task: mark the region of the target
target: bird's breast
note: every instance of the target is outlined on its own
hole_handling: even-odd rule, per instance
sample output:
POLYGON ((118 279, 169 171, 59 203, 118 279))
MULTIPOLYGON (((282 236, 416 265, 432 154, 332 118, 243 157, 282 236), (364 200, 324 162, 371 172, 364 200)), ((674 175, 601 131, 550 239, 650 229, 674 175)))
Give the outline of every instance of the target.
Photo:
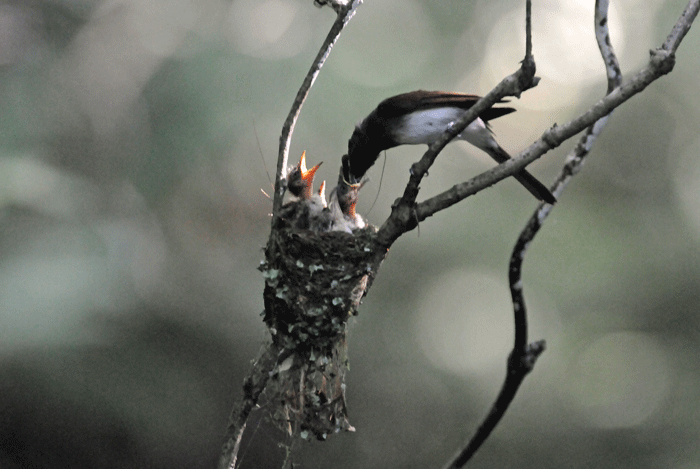
POLYGON ((413 112, 403 117, 401 124, 397 126, 395 137, 397 141, 402 144, 429 144, 438 139, 440 135, 444 132, 449 124, 457 119, 463 114, 463 110, 456 108, 435 108, 431 109, 423 110, 413 112))
MULTIPOLYGON (((465 110, 458 108, 447 108, 443 107, 417 111, 411 113, 404 116, 393 132, 393 136, 397 144, 431 144, 439 138, 449 125, 458 119, 464 114, 465 110)), ((456 140, 465 140, 481 149, 489 148, 496 144, 490 131, 482 119, 477 117, 462 133, 455 137, 456 140)))

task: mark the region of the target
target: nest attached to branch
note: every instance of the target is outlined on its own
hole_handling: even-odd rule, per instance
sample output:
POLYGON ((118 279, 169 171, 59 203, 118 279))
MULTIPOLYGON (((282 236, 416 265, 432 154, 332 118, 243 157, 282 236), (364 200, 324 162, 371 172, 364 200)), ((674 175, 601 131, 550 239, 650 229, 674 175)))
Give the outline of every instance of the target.
MULTIPOLYGON (((355 431, 348 421, 345 400, 345 374, 348 368, 346 336, 348 319, 357 314, 357 310, 374 270, 373 262, 376 258, 373 227, 357 230, 351 234, 339 231, 319 232, 297 228, 298 224, 289 222, 290 218, 281 218, 279 225, 274 229, 266 250, 266 260, 259 266, 265 279, 264 301, 265 305, 264 319, 271 333, 273 342, 290 357, 278 365, 268 384, 267 392, 273 407, 271 414, 276 423, 291 435, 298 434, 303 438, 315 437, 322 440, 328 435, 342 430, 355 431)), ((293 214, 295 207, 287 207, 286 214, 293 214)))

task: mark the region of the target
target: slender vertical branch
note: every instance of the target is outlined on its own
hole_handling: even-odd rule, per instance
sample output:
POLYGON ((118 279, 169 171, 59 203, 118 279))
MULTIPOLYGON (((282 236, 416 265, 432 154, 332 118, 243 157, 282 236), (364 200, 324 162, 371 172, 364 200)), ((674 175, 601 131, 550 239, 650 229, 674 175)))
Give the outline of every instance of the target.
POLYGON ((688 32, 700 9, 700 0, 691 0, 686 7, 681 15, 679 21, 675 24, 673 29, 662 46, 662 49, 671 53, 675 53, 683 39, 688 32))
POLYGON ((532 23, 531 19, 532 13, 532 4, 531 0, 526 1, 526 26, 525 36, 526 41, 525 50, 525 58, 532 57, 532 23))
POLYGON ((285 360, 289 355, 289 351, 281 351, 275 344, 271 343, 267 347, 259 359, 254 362, 250 372, 246 378, 243 386, 244 394, 242 401, 234 408, 231 414, 226 434, 226 438, 219 461, 218 469, 235 469, 241 441, 248 417, 257 404, 260 397, 266 386, 271 373, 277 364, 285 360))
MULTIPOLYGON (((509 389, 516 391, 523 379, 532 368, 537 357, 544 349, 544 341, 528 345, 526 307, 523 293, 522 264, 529 246, 553 208, 553 205, 541 204, 530 219, 518 238, 511 257, 509 269, 509 279, 515 319, 515 332, 514 347, 508 361, 508 374, 500 394, 489 415, 478 431, 475 440, 486 426, 485 431, 493 428, 497 422, 499 410, 505 411, 510 402, 507 395, 509 389)), ((597 0, 594 20, 597 43, 606 68, 608 82, 607 95, 612 93, 623 83, 619 64, 611 43, 608 26, 608 0, 597 0)), ((551 190, 558 197, 568 183, 580 170, 594 143, 608 122, 611 112, 596 121, 589 127, 569 155, 565 165, 551 190)), ((674 53, 700 9, 700 1, 691 0, 662 47, 665 52, 674 53)), ((478 440, 483 441, 483 437, 478 440)))
POLYGON ((345 26, 353 16, 357 7, 361 4, 363 0, 353 0, 347 4, 336 6, 337 17, 313 62, 295 98, 289 113, 284 123, 280 137, 280 141, 277 164, 273 202, 273 227, 281 207, 285 189, 285 175, 292 134, 302 107, 316 78, 345 26))
POLYGON ((525 377, 533 368, 536 360, 546 347, 543 340, 532 344, 527 347, 525 356, 521 357, 511 354, 508 361, 508 369, 505 381, 495 402, 474 435, 462 451, 449 462, 445 469, 458 469, 463 468, 485 441, 502 418, 525 377))

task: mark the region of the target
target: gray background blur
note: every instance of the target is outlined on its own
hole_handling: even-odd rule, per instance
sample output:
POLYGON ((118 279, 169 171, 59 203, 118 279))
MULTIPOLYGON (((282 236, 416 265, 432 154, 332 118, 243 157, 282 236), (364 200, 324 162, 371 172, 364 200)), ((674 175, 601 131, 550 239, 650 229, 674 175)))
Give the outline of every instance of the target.
MULTIPOLYGON (((297 89, 334 17, 330 9, 314 9, 311 0, 25 0, 0 3, 0 467, 213 468, 231 407, 240 394, 242 380, 266 333, 261 320, 263 280, 257 269, 269 226, 268 171, 274 171, 280 129, 297 89)), ((546 338, 549 346, 504 419, 470 467, 571 468, 586 467, 700 469, 700 97, 698 90, 700 36, 696 25, 682 44, 674 72, 616 111, 584 169, 565 192, 524 263, 532 340, 546 338)), ((333 436, 326 443, 301 444, 296 461, 306 468, 438 468, 473 431, 500 387, 512 334, 506 265, 515 237, 536 205, 527 192, 510 179, 428 220, 394 246, 349 333, 348 413, 358 432, 333 436)), ((292 144, 292 161, 306 149, 310 165, 324 160, 318 179, 334 180, 353 125, 385 97, 418 88, 484 93, 518 66, 523 54, 523 1, 366 0, 334 49, 303 110, 292 144)), ((534 48, 541 84, 511 104, 519 111, 493 123, 501 145, 516 154, 554 123, 564 123, 605 94, 605 77, 592 32, 592 0, 538 0, 534 2, 534 48)), ((611 35, 627 77, 646 64, 649 49, 660 45, 686 3, 682 0, 625 0, 612 2, 611 35)), ((447 147, 423 184, 422 198, 493 166, 489 159, 462 142, 447 147)), ((381 224, 424 147, 390 149, 378 201, 367 218, 381 224)), ((278 435, 258 412, 249 425, 243 449, 243 467, 279 467, 284 452, 277 447, 278 435)), ((560 168, 571 143, 544 156, 530 170, 548 184, 560 168)), ((367 215, 381 178, 381 160, 372 171, 358 211, 367 215)))

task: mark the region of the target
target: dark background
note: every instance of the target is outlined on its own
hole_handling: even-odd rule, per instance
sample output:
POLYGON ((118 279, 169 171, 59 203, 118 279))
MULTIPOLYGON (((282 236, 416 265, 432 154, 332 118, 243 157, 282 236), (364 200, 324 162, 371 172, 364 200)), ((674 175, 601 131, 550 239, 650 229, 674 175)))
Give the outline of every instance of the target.
MULTIPOLYGON (((280 130, 297 89, 334 17, 330 9, 314 9, 311 0, 111 0, 29 0, 0 2, 0 467, 207 468, 215 465, 231 405, 240 397, 242 381, 266 334, 261 318, 263 278, 257 270, 269 227, 269 177, 274 171, 280 130)), ((579 177, 569 186, 525 260, 525 283, 533 340, 545 337, 549 346, 499 427, 473 461, 472 467, 700 469, 700 158, 698 77, 700 37, 693 28, 679 50, 675 71, 616 111, 579 177)), ((511 247, 536 202, 514 181, 505 181, 422 223, 394 246, 350 331, 347 394, 350 418, 358 432, 299 446, 296 460, 303 468, 438 468, 473 431, 491 403, 503 377, 512 334, 506 267, 511 247)), ((292 142, 291 161, 306 149, 310 165, 324 160, 318 179, 334 180, 353 125, 385 97, 418 88, 484 93, 518 66, 523 54, 523 1, 472 1, 366 0, 334 49, 303 110, 292 142)), ((534 48, 541 84, 511 104, 519 110, 493 124, 502 146, 515 154, 548 128, 575 116, 605 94, 605 74, 593 39, 592 1, 534 1, 534 48)), ((610 30, 626 76, 645 66, 649 49, 660 45, 686 4, 682 1, 614 1, 610 30)), ((381 224, 424 147, 390 149, 382 180, 380 159, 358 209, 371 223, 381 224)), ((447 147, 423 184, 424 198, 493 166, 487 157, 462 142, 447 147)), ((251 419, 242 450, 244 468, 279 467, 284 453, 276 444, 283 440, 258 411, 251 419)), ((547 183, 554 179, 571 144, 545 155, 530 170, 547 183)))

